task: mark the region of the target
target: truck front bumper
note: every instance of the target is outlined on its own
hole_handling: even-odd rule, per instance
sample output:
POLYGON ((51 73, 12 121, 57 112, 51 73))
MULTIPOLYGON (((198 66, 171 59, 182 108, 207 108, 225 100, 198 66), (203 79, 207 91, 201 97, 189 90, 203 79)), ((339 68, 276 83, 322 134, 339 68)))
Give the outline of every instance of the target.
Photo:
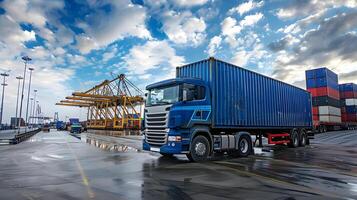
POLYGON ((170 154, 183 154, 187 153, 187 151, 183 151, 182 144, 182 142, 168 142, 164 145, 160 146, 151 145, 143 141, 143 150, 156 152, 170 154))

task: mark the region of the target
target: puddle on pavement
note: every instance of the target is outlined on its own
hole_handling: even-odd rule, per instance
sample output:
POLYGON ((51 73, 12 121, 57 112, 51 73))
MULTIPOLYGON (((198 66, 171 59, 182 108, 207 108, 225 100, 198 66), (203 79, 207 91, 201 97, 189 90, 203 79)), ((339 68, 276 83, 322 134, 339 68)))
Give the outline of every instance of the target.
POLYGON ((101 140, 97 138, 94 138, 83 135, 80 136, 81 141, 85 142, 90 145, 106 151, 117 152, 140 152, 140 150, 126 145, 121 144, 108 141, 101 140))

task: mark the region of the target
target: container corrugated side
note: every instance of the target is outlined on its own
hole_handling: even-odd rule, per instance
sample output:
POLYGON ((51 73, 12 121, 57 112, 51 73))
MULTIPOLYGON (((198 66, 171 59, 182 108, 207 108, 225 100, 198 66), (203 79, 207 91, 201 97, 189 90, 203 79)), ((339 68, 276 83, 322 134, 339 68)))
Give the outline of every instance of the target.
POLYGON ((216 59, 209 59, 202 61, 187 65, 177 68, 177 77, 191 77, 200 78, 209 82, 212 90, 212 94, 213 126, 219 128, 233 128, 237 127, 254 128, 272 128, 295 127, 312 127, 311 100, 310 93, 304 90, 271 78, 262 75, 216 59))

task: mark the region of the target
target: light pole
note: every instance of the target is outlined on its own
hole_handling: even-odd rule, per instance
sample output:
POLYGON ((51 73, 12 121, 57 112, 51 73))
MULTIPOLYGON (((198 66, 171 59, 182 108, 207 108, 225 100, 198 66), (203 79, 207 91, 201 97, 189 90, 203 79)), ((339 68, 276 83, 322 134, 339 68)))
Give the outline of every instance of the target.
MULTIPOLYGON (((34 92, 34 96, 33 107, 32 116, 33 118, 35 114, 36 97, 36 94, 38 90, 35 89, 34 92)), ((35 120, 36 119, 32 118, 31 122, 32 120, 32 124, 34 124, 35 120)), ((30 114, 31 116, 31 113, 30 114)))
POLYGON ((2 122, 3 110, 4 94, 5 90, 5 86, 7 86, 6 81, 6 77, 10 75, 6 73, 1 73, 0 75, 3 76, 3 83, 1 85, 3 86, 2 93, 1 109, 0 120, 0 126, 2 126, 2 122))
POLYGON ((19 95, 20 87, 20 83, 23 78, 20 76, 16 77, 17 80, 18 78, 18 87, 17 94, 16 109, 16 114, 15 116, 16 118, 15 123, 16 121, 15 125, 15 129, 16 127, 19 123, 18 120, 19 122, 18 115, 18 105, 19 95))
POLYGON ((24 78, 22 86, 22 92, 20 104, 20 111, 19 118, 18 131, 20 134, 21 121, 22 113, 22 109, 24 94, 25 81, 26 77, 27 63, 32 60, 31 58, 27 56, 23 56, 22 59, 23 61, 24 59, 25 67, 24 72, 24 76, 23 76, 24 78))
POLYGON ((33 107, 32 109, 32 107, 34 98, 30 98, 30 113, 29 120, 29 124, 31 124, 31 115, 33 107))
POLYGON ((30 94, 31 85, 32 71, 35 69, 33 68, 29 68, 30 74, 29 82, 28 91, 27 101, 26 114, 26 122, 27 126, 26 126, 27 128, 29 120, 28 115, 29 106, 30 94))
POLYGON ((39 105, 39 101, 36 101, 36 116, 35 121, 37 126, 39 119, 38 121, 39 112, 39 108, 38 110, 39 105))

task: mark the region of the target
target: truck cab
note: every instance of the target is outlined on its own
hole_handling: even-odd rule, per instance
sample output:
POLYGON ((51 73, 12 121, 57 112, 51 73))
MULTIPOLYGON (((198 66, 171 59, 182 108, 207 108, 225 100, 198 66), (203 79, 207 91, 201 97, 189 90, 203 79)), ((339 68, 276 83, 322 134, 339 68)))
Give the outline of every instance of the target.
POLYGON ((153 84, 147 86, 148 93, 147 98, 144 119, 144 134, 143 149, 146 150, 158 152, 164 155, 181 154, 189 154, 190 142, 194 132, 191 128, 201 126, 207 129, 207 125, 211 124, 211 106, 210 91, 207 83, 199 79, 189 78, 177 78, 163 81, 153 84))

